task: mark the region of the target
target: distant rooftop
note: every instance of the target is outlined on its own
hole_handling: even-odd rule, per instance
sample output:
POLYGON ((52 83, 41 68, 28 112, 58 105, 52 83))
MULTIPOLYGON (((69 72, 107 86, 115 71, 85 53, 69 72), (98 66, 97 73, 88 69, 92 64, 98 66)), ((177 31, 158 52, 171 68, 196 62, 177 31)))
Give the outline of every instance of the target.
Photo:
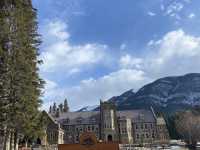
MULTIPOLYGON (((100 121, 100 112, 98 111, 85 111, 83 112, 69 112, 61 113, 59 117, 58 118, 54 118, 59 122, 65 124, 77 124, 78 122, 81 124, 87 124, 92 122, 95 123, 100 121)), ((117 111, 117 117, 122 118, 128 118, 132 120, 134 122, 150 122, 155 121, 154 115, 153 115, 152 111, 148 110, 139 109, 137 110, 133 110, 121 111, 117 111)))

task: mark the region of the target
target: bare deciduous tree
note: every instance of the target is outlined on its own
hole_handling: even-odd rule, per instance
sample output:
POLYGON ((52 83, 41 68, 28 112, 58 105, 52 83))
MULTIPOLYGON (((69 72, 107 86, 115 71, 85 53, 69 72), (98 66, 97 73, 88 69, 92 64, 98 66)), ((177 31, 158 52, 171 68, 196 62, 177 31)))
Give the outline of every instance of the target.
POLYGON ((188 111, 184 112, 178 113, 175 121, 175 125, 178 132, 184 139, 187 143, 191 145, 195 145, 198 140, 199 142, 200 138, 200 115, 194 114, 194 113, 190 111, 188 111))

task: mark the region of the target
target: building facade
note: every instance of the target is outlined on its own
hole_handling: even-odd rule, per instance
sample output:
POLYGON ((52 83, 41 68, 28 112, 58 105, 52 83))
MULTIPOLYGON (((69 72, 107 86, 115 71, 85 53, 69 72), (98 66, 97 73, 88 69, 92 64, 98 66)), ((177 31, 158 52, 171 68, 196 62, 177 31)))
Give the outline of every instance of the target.
MULTIPOLYGON (((121 111, 117 111, 114 103, 110 102, 100 102, 100 111, 80 112, 68 112, 60 113, 58 117, 56 114, 51 114, 56 122, 60 124, 64 132, 63 142, 66 144, 80 143, 79 138, 83 133, 88 132, 92 132, 96 137, 98 141, 107 142, 118 142, 124 144, 142 144, 163 143, 167 143, 169 139, 169 136, 164 118, 155 116, 153 109, 149 110, 135 110, 121 111)), ((49 135, 51 131, 46 134, 49 135)))
POLYGON ((41 145, 45 145, 46 146, 51 145, 64 144, 64 131, 61 126, 61 124, 56 121, 52 116, 44 111, 43 112, 42 111, 43 115, 43 116, 45 119, 46 124, 47 124, 45 128, 45 132, 46 134, 42 137, 40 138, 41 142, 41 145))

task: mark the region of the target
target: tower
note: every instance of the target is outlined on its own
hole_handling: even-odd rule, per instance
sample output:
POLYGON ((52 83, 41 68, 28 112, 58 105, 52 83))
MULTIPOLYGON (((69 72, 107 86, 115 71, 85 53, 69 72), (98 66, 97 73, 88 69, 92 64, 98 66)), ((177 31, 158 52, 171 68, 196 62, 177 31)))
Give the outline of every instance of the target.
POLYGON ((102 102, 101 100, 100 105, 100 112, 101 122, 100 126, 101 130, 101 138, 103 141, 112 142, 110 141, 115 141, 115 142, 119 141, 119 130, 117 120, 116 107, 114 103, 110 102, 102 102))

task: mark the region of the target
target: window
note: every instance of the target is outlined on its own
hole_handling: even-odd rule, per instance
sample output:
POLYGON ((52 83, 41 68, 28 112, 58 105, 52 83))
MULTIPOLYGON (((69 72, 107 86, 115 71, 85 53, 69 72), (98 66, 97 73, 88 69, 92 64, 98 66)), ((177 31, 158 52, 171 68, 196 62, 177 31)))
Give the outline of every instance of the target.
POLYGON ((88 126, 88 131, 90 131, 90 126, 88 126))
POLYGON ((155 136, 153 132, 152 134, 152 138, 155 138, 155 136))
POLYGON ((94 126, 92 126, 92 131, 94 131, 94 126))
POLYGON ((91 122, 94 123, 96 122, 96 119, 95 118, 91 118, 91 122))
POLYGON ((153 128, 153 124, 151 124, 151 130, 153 128))
POLYGON ((137 133, 136 138, 139 139, 139 134, 138 135, 137 133))
POLYGON ((76 141, 79 141, 79 137, 77 135, 76 137, 76 141))
POLYGON ((148 127, 146 123, 145 125, 145 129, 149 128, 148 127))
POLYGON ((138 129, 138 125, 136 125, 135 128, 138 129))
POLYGON ((143 133, 142 136, 143 139, 145 137, 143 133))
POLYGON ((143 124, 141 124, 141 129, 143 129, 143 124))
POLYGON ((149 136, 150 135, 146 134, 146 138, 149 138, 149 136))
POLYGON ((77 123, 80 124, 81 124, 83 119, 80 117, 78 118, 77 119, 77 123))
POLYGON ((69 131, 69 126, 67 126, 65 127, 66 131, 69 131))

